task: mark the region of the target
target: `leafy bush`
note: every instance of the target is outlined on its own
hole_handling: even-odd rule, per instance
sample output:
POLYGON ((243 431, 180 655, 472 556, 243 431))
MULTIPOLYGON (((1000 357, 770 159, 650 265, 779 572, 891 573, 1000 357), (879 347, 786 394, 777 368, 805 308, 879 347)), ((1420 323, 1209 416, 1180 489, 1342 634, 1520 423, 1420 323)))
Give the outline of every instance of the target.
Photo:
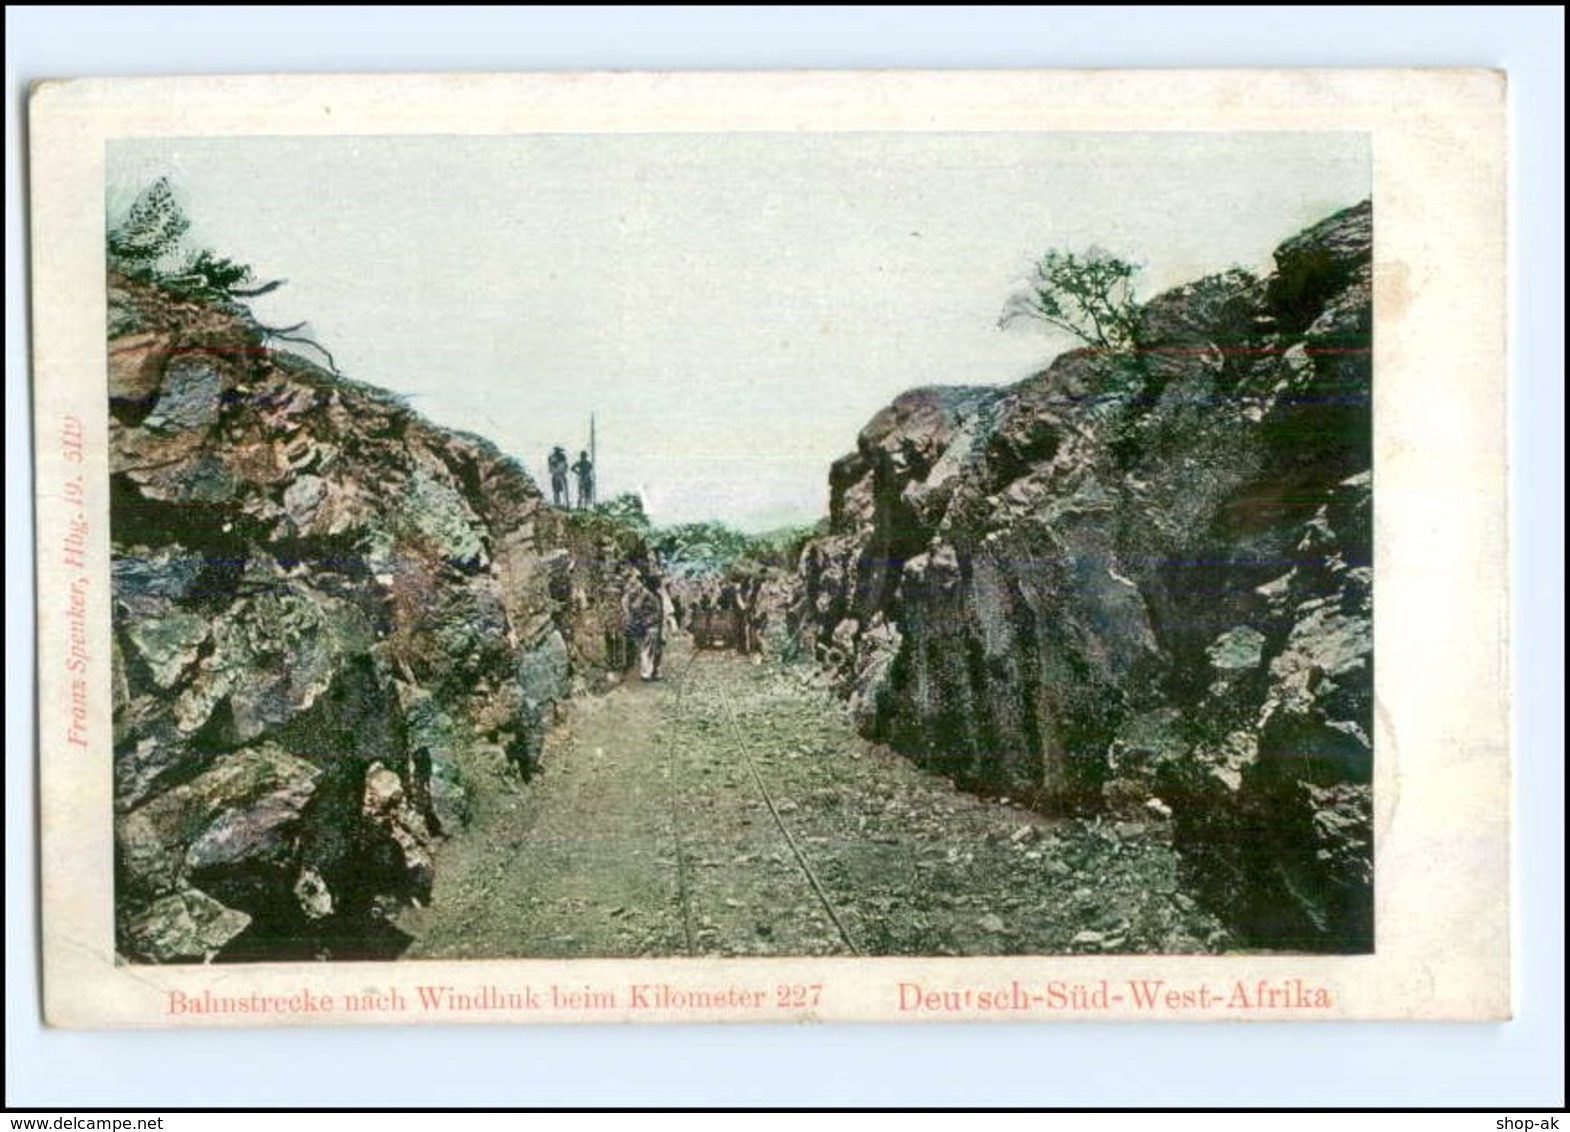
POLYGON ((1067 332, 1093 348, 1117 352, 1133 348, 1138 338, 1138 308, 1134 302, 1132 281, 1140 266, 1094 247, 1080 254, 1050 249, 1038 260, 1025 286, 1010 296, 998 323, 1003 328, 1022 318, 1038 321, 1067 332))
POLYGON ((717 577, 732 572, 755 573, 770 567, 792 570, 807 540, 825 532, 826 521, 815 525, 784 527, 761 534, 748 534, 715 519, 655 527, 648 517, 640 495, 626 491, 584 512, 568 512, 570 520, 604 523, 644 538, 663 570, 674 576, 693 578, 717 577))
POLYGON ((763 565, 777 567, 787 570, 794 570, 807 543, 828 533, 828 521, 826 517, 815 523, 782 527, 753 537, 753 547, 748 556, 763 565))
MULTIPOLYGON (((219 305, 256 321, 246 302, 282 287, 284 280, 261 281, 252 267, 203 248, 191 248, 184 242, 191 224, 166 177, 160 177, 139 194, 124 215, 106 229, 106 260, 109 270, 180 296, 219 305)), ((330 352, 310 336, 305 322, 283 327, 266 326, 257 322, 256 327, 265 340, 301 344, 320 354, 331 374, 342 377, 330 352)), ((134 317, 112 309, 108 326, 112 337, 134 325, 134 317)))
POLYGON ((668 573, 690 577, 705 577, 724 573, 754 550, 755 538, 715 520, 672 525, 654 532, 652 546, 668 573))
POLYGON ((138 195, 122 219, 108 227, 106 238, 106 258, 110 269, 132 278, 154 283, 170 291, 194 297, 231 303, 264 295, 282 286, 283 280, 260 281, 251 266, 220 256, 209 249, 187 247, 185 240, 191 222, 179 203, 167 177, 160 177, 138 195))
POLYGON ((595 513, 617 521, 635 529, 641 534, 647 535, 651 531, 652 527, 645 510, 641 496, 631 492, 623 492, 604 502, 595 504, 592 509, 595 513))
POLYGON ((160 264, 175 253, 189 228, 190 221, 176 200, 167 178, 159 178, 138 195, 121 221, 107 230, 107 255, 110 268, 132 277, 151 278, 160 264))
POLYGON ((258 281, 251 267, 217 255, 205 248, 190 256, 177 274, 170 276, 165 282, 171 289, 204 296, 232 299, 255 298, 275 290, 283 284, 284 280, 258 281))
POLYGON ((761 534, 749 535, 715 520, 675 525, 655 530, 651 542, 666 571, 681 576, 698 578, 730 574, 758 574, 770 569, 793 570, 807 541, 824 533, 827 523, 781 528, 761 534))

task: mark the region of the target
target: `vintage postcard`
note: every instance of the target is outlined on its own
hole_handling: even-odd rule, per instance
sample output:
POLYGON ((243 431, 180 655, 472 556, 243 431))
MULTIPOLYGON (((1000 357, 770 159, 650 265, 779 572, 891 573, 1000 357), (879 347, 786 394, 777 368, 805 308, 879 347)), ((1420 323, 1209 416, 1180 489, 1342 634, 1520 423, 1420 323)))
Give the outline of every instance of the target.
POLYGON ((1511 1010, 1504 377, 1504 78, 1482 71, 1181 72, 285 77, 60 81, 36 87, 30 106, 44 993, 50 1024, 97 1027, 573 1021, 1506 1019, 1511 1010))

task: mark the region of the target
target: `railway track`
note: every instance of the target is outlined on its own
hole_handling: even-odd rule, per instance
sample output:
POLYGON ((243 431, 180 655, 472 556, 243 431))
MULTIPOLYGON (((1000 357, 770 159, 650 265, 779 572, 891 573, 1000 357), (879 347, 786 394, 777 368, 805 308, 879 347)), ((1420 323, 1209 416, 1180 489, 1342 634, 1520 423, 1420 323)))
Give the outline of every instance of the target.
MULTIPOLYGON (((665 746, 667 793, 677 873, 677 884, 685 946, 689 956, 698 954, 693 926, 691 891, 681 809, 678 797, 677 749, 679 745, 677 728, 673 727, 668 729, 665 746)), ((697 655, 695 648, 682 664, 680 678, 676 681, 673 713, 679 720, 682 710, 683 696, 687 686, 687 676, 697 655)))
MULTIPOLYGON (((747 775, 785 844, 798 871, 849 953, 853 955, 863 954, 846 925, 845 920, 818 876, 801 844, 791 831, 759 768, 753 747, 731 701, 721 697, 718 717, 727 732, 731 747, 740 757, 747 771, 747 775)), ((688 954, 699 954, 693 927, 691 868, 685 844, 682 809, 679 796, 678 745, 679 728, 672 728, 666 747, 666 763, 672 834, 675 845, 682 919, 688 954)), ((695 649, 682 664, 676 683, 673 711, 679 719, 683 710, 691 671, 699 652, 695 649)))
POLYGON ((520 796, 491 755, 465 766, 474 796, 473 820, 440 845, 435 899, 402 915, 395 926, 412 938, 409 958, 1060 954, 1107 951, 1109 938, 1142 953, 1200 953, 1228 946, 1223 928, 1184 890, 1181 863, 1163 842, 1082 822, 1053 820, 965 794, 908 762, 859 747, 842 712, 793 681, 729 655, 690 656, 680 641, 672 650, 667 681, 573 704, 569 724, 556 732, 548 769, 520 796))
POLYGON ((728 700, 721 700, 725 716, 731 728, 733 740, 744 761, 759 792, 775 823, 811 888, 829 919, 833 923, 846 947, 854 955, 862 954, 799 844, 791 833, 759 771, 749 743, 736 717, 734 708, 728 700))

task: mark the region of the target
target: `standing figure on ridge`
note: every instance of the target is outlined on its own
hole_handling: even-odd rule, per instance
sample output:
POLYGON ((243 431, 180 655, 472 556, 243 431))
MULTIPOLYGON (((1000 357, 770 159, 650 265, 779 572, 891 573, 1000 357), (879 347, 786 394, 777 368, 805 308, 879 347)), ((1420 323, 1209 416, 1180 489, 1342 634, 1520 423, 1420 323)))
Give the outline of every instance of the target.
POLYGON ((594 477, 594 466, 587 450, 581 450, 579 458, 572 466, 572 471, 576 473, 578 484, 578 509, 587 509, 594 505, 595 486, 594 477))
POLYGON ((552 449, 547 463, 554 506, 562 507, 567 506, 569 502, 568 487, 569 459, 564 449, 558 445, 552 449))

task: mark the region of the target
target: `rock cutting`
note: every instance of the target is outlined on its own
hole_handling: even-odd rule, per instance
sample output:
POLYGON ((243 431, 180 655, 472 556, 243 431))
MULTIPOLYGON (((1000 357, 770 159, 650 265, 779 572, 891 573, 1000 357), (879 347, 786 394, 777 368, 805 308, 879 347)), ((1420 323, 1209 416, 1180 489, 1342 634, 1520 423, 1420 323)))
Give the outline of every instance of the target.
POLYGON ((1134 303, 1121 260, 1049 256, 1013 313, 1086 329, 1082 343, 1022 382, 916 387, 879 411, 828 468, 829 514, 815 527, 760 538, 701 524, 657 527, 634 497, 568 499, 555 463, 545 493, 521 463, 481 437, 437 427, 396 395, 347 377, 302 327, 267 327, 250 301, 271 287, 210 254, 181 275, 152 270, 147 234, 180 237, 165 190, 147 195, 110 245, 108 398, 112 535, 116 950, 127 963, 563 956, 1362 952, 1373 948, 1373 480, 1371 456, 1371 207, 1364 202, 1284 240, 1265 278, 1234 269, 1134 303), (1109 305, 1065 306, 1061 284, 1089 279, 1109 305))

